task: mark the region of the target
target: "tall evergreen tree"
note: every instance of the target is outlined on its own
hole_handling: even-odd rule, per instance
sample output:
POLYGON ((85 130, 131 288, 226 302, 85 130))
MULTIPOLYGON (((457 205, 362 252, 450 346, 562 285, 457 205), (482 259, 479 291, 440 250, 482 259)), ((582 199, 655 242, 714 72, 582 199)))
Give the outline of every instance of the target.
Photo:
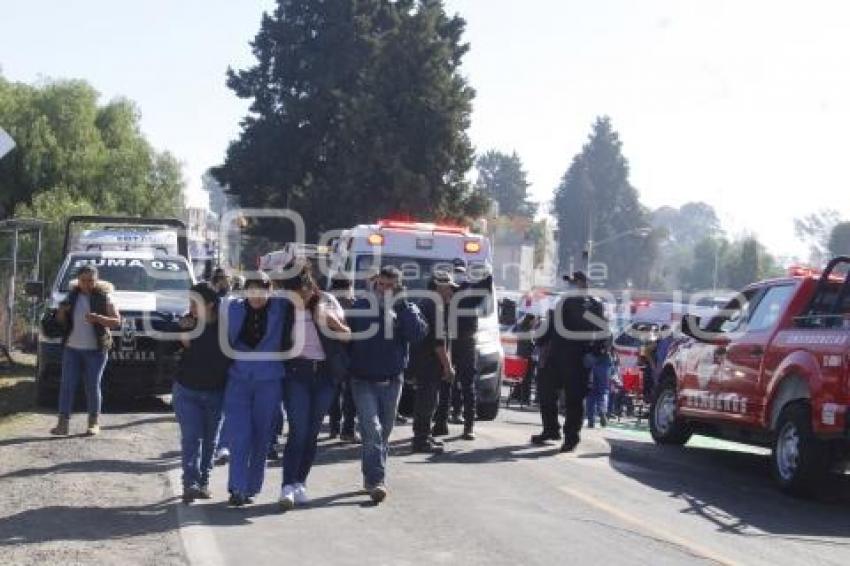
POLYGON ((809 262, 813 265, 820 265, 826 261, 829 253, 829 241, 832 229, 842 221, 841 214, 836 210, 827 208, 794 220, 794 230, 797 238, 808 245, 810 253, 809 262))
POLYGON ((476 188, 498 204, 499 214, 505 216, 519 216, 524 218, 533 219, 537 209, 537 205, 530 201, 528 190, 530 186, 521 160, 517 153, 508 154, 491 149, 479 157, 476 162, 478 176, 476 188))
POLYGON ((679 274, 682 290, 687 291, 704 291, 718 287, 725 287, 726 277, 726 263, 725 258, 728 248, 728 242, 724 239, 705 238, 694 246, 688 262, 681 266, 679 274))
POLYGON ((598 243, 593 249, 593 262, 607 265, 608 285, 619 286, 629 283, 638 286, 648 285, 651 267, 657 253, 659 234, 652 233, 647 237, 639 237, 640 230, 649 226, 648 211, 640 204, 636 189, 630 184, 628 163, 622 152, 622 144, 608 117, 600 117, 595 123, 588 141, 581 153, 574 158, 555 194, 554 206, 559 225, 559 258, 562 269, 581 265, 583 252, 589 240, 598 243))
POLYGON ((303 215, 310 235, 391 214, 455 220, 482 213, 487 200, 473 191, 464 178, 473 161, 473 150, 467 134, 474 92, 458 70, 468 46, 461 41, 465 23, 459 16, 448 17, 440 0, 343 0, 331 2, 319 0, 280 0, 273 14, 265 15, 252 47, 258 63, 247 70, 228 72, 228 84, 238 96, 252 100, 251 114, 243 120, 241 137, 230 145, 224 164, 213 172, 237 196, 243 206, 290 207, 303 215))
POLYGON ((828 244, 828 251, 831 256, 843 255, 850 255, 850 222, 840 222, 833 227, 830 233, 828 244))

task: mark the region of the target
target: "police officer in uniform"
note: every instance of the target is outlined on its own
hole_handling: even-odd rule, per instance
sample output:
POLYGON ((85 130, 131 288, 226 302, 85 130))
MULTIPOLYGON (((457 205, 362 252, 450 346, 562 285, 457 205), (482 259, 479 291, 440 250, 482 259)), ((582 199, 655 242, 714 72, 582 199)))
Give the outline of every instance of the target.
POLYGON ((424 298, 420 304, 422 315, 428 327, 427 335, 412 352, 411 366, 416 382, 416 390, 413 429, 414 434, 412 448, 414 453, 442 453, 444 449, 443 443, 433 438, 431 424, 434 417, 443 382, 451 385, 455 378, 455 373, 450 360, 450 342, 447 331, 448 311, 453 294, 459 288, 448 271, 439 270, 434 272, 428 286, 429 291, 434 293, 433 297, 424 298))
POLYGON ((570 290, 549 313, 548 326, 538 342, 541 348, 539 397, 543 431, 531 438, 533 444, 541 445, 561 438, 558 413, 558 401, 561 389, 565 391, 566 411, 562 452, 572 452, 579 443, 584 414, 584 401, 589 389, 590 371, 585 362, 585 356, 593 352, 598 342, 607 338, 609 331, 604 318, 604 308, 601 302, 589 295, 587 276, 578 270, 570 276, 564 276, 564 280, 570 283, 570 290))
POLYGON ((434 437, 448 435, 447 423, 452 393, 460 394, 462 406, 464 427, 462 438, 466 440, 475 440, 474 427, 476 415, 476 395, 475 378, 477 373, 476 362, 476 335, 478 328, 479 311, 492 286, 492 275, 489 273, 478 281, 470 281, 462 260, 455 260, 454 277, 461 281, 456 292, 461 294, 456 302, 457 312, 448 314, 455 319, 449 325, 451 336, 451 360, 456 374, 457 389, 453 383, 445 382, 441 386, 439 405, 436 415, 433 431, 434 437))

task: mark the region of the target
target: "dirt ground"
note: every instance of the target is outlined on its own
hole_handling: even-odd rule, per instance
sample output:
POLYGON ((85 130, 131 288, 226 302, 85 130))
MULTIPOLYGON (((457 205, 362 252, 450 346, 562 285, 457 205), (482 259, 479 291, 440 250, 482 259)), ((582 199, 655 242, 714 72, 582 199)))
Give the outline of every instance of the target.
MULTIPOLYGON (((167 472, 180 466, 177 428, 169 405, 157 398, 126 408, 114 408, 102 417, 103 431, 99 437, 84 437, 85 415, 77 413, 72 421, 73 437, 53 438, 48 432, 55 422, 55 416, 46 412, 25 412, 0 419, 0 561, 4 564, 96 564, 166 565, 186 563, 179 534, 176 507, 180 503, 172 494, 167 472)), ((30 386, 8 385, 15 394, 0 390, 3 407, 15 408, 18 398, 30 386)))

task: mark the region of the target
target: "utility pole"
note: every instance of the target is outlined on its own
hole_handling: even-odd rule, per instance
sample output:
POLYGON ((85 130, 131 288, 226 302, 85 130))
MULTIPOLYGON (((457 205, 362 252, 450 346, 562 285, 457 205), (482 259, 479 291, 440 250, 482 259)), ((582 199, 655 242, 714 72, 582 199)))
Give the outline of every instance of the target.
POLYGON ((716 292, 718 284, 718 275, 719 253, 720 244, 716 239, 714 242, 714 260, 713 283, 713 291, 716 292))

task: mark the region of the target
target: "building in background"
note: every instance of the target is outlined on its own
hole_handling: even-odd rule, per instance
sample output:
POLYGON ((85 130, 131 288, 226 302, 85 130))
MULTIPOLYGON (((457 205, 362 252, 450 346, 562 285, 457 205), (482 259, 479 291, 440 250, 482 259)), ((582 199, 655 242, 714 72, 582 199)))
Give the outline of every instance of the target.
POLYGON ((534 246, 526 244, 502 240, 493 242, 494 283, 497 288, 502 288, 513 291, 524 291, 532 288, 534 281, 534 246))
POLYGON ((536 222, 540 235, 536 243, 534 276, 533 287, 554 289, 560 286, 560 280, 558 273, 558 260, 557 239, 556 220, 552 217, 546 217, 536 222))
MULTIPOLYGON (((215 252, 214 265, 233 270, 240 270, 244 268, 241 257, 243 248, 243 242, 245 223, 241 216, 237 222, 232 222, 227 226, 223 227, 221 223, 222 219, 227 217, 229 212, 239 207, 237 200, 233 195, 227 192, 227 188, 216 181, 211 173, 207 170, 202 176, 202 189, 208 198, 208 206, 215 219, 214 237, 214 246, 215 252), (226 229, 226 234, 222 236, 221 231, 222 227, 226 229)), ((253 265, 249 268, 254 269, 253 265)))
POLYGON ((209 207, 209 203, 205 193, 187 195, 183 219, 187 226, 187 237, 190 257, 196 278, 206 279, 210 276, 212 268, 217 264, 218 248, 218 215, 212 212, 209 207))
POLYGON ((493 246, 494 282, 497 287, 514 291, 526 291, 536 288, 553 288, 557 286, 557 242, 554 219, 545 218, 535 221, 524 218, 496 217, 488 221, 488 234, 493 246))

